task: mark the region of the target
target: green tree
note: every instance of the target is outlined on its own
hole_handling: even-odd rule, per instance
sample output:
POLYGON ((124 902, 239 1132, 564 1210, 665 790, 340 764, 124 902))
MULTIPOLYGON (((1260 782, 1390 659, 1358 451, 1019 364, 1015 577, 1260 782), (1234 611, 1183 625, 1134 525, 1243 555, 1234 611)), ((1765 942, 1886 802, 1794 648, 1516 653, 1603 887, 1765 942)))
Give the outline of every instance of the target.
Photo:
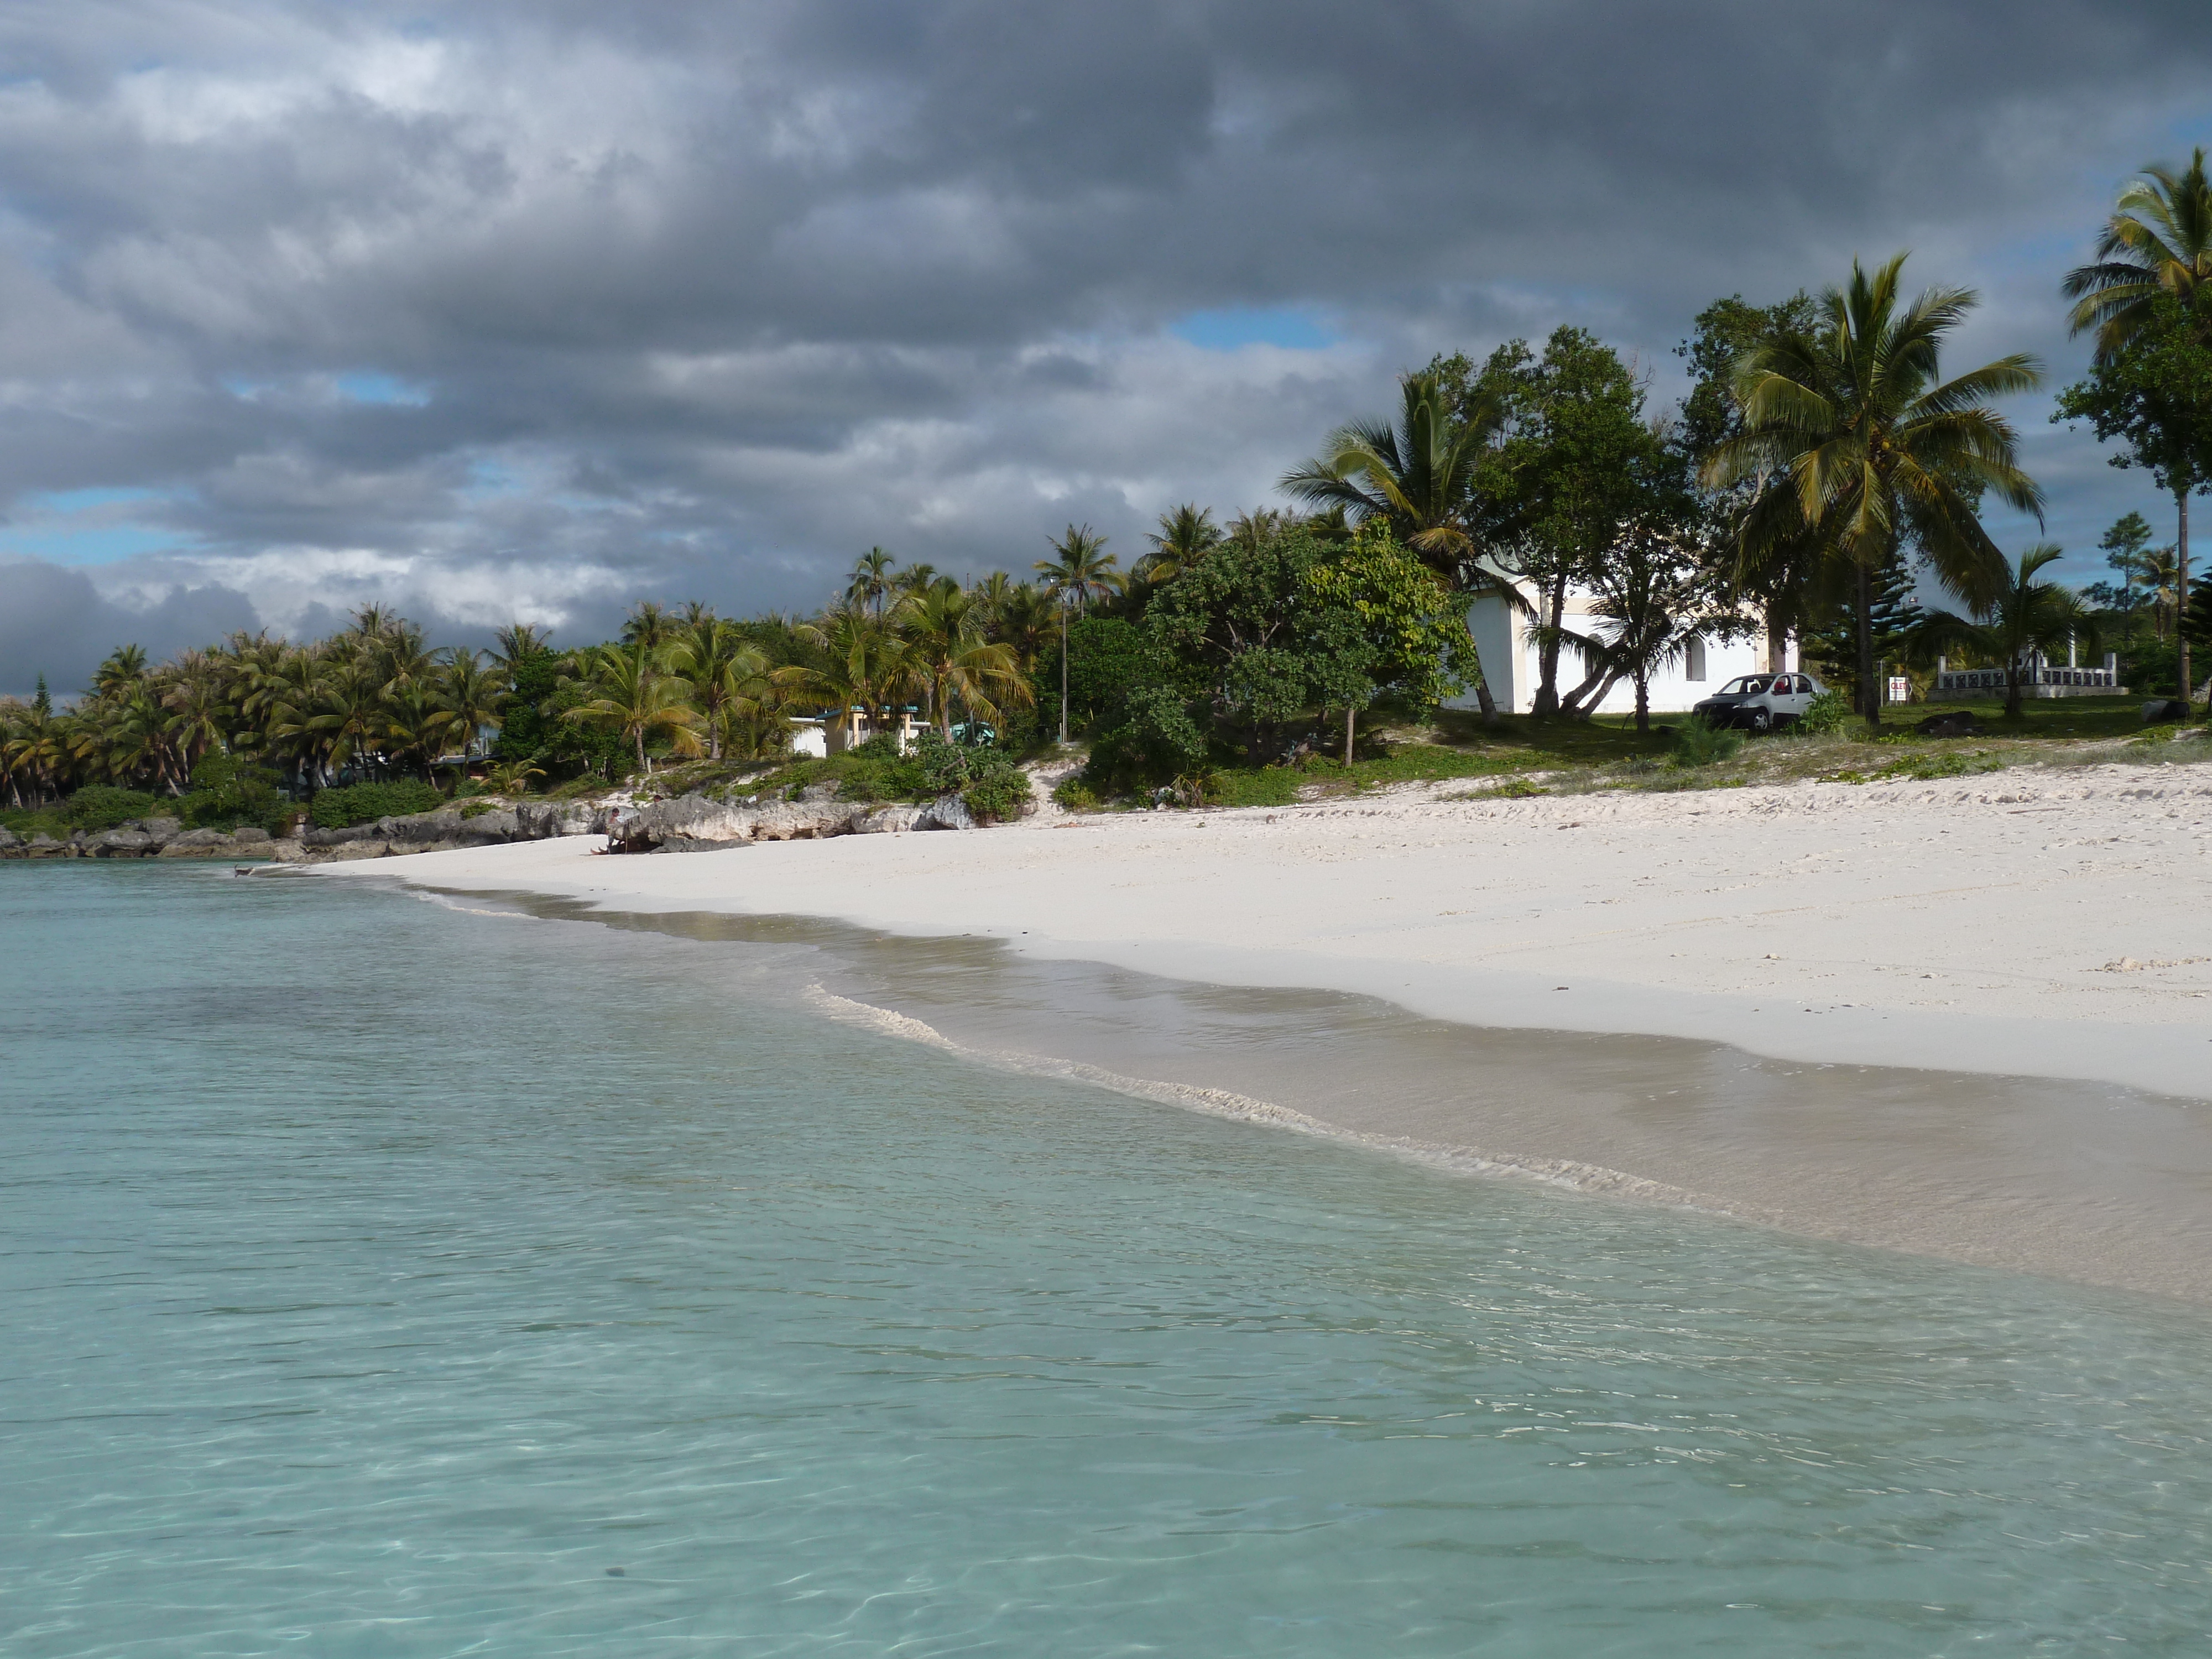
POLYGON ((2191 319, 2200 337, 2212 336, 2212 180, 2208 180, 2205 150, 2199 147, 2186 170, 2154 164, 2124 188, 2100 236, 2092 262, 2070 271, 2061 286, 2065 296, 2076 301, 2069 319, 2075 335, 2094 330, 2099 362, 2112 359, 2142 330, 2153 326, 2164 309, 2176 309, 2191 319))
POLYGON ((1463 408, 1490 397, 1505 414, 1507 434, 1476 477, 1479 535, 1490 559, 1535 590, 1539 672, 1531 712, 1545 716, 1560 712, 1559 672, 1565 600, 1570 587, 1586 583, 1632 526, 1650 520, 1656 495, 1680 487, 1679 462, 1644 415, 1643 388, 1617 353, 1583 329, 1561 326, 1548 337, 1540 358, 1517 340, 1498 349, 1455 398, 1463 408))
POLYGON ((1071 606, 1079 612, 1087 611, 1090 600, 1113 593, 1120 585, 1115 556, 1105 553, 1106 538, 1093 532, 1088 524, 1079 526, 1070 524, 1060 538, 1048 539, 1057 558, 1036 562, 1034 568, 1043 577, 1046 591, 1054 596, 1060 608, 1061 702, 1059 741, 1063 747, 1068 742, 1068 612, 1071 606))
POLYGON ((939 580, 914 599, 907 617, 907 638, 917 675, 927 687, 940 738, 951 742, 951 706, 956 698, 971 713, 994 722, 1000 718, 996 697, 1021 702, 1031 694, 1021 673, 1018 658, 1011 647, 988 640, 986 609, 977 598, 949 578, 939 580))
MULTIPOLYGON (((1823 569, 1829 562, 1821 533, 1803 529, 1747 547, 1742 532, 1751 508, 1771 481, 1768 474, 1757 473, 1702 491, 1700 536, 1710 548, 1724 550, 1721 561, 1731 592, 1759 605, 1765 622, 1768 663, 1777 670, 1786 665, 1790 637, 1803 635, 1816 608, 1823 569)), ((1722 448, 1744 433, 1742 410, 1734 393, 1735 377, 1745 360, 1787 335, 1808 331, 1816 319, 1812 297, 1802 291, 1766 307, 1747 304, 1740 295, 1713 301, 1694 318, 1692 336, 1674 349, 1690 372, 1692 385, 1680 406, 1678 441, 1693 471, 1702 476, 1722 448)))
MULTIPOLYGON (((1293 497, 1340 514, 1353 528, 1373 520, 1389 526, 1397 542, 1467 594, 1490 593, 1518 608, 1524 605, 1517 588, 1481 561, 1474 528, 1475 482, 1492 457, 1505 422, 1505 404, 1498 385, 1468 380, 1465 359, 1438 360, 1425 370, 1401 376, 1401 407, 1396 423, 1371 420, 1350 422, 1330 434, 1322 453, 1284 476, 1279 486, 1293 497)), ((1474 683, 1486 723, 1494 723, 1498 714, 1489 688, 1478 672, 1474 683)))
POLYGON ((687 701, 684 682, 661 672, 655 652, 640 640, 623 647, 609 646, 596 649, 588 656, 588 698, 568 712, 568 719, 618 733, 633 746, 637 768, 650 776, 647 742, 659 736, 679 757, 700 754, 702 747, 696 733, 701 719, 687 701))
POLYGON ((1480 677, 1480 659, 1468 627, 1466 606, 1447 580, 1399 544, 1386 520, 1369 518, 1346 549, 1309 568, 1304 591, 1314 613, 1304 632, 1315 663, 1312 677, 1318 702, 1346 709, 1345 759, 1352 762, 1357 713, 1382 695, 1394 695, 1424 714, 1480 677))
POLYGON ((843 595, 848 601, 866 606, 880 617, 893 585, 892 568, 895 562, 890 555, 880 546, 872 546, 856 563, 843 595))
POLYGON ((1992 599, 2003 583, 2004 561, 1976 516, 1978 492, 1987 489, 2021 510, 2041 513, 2042 493, 2017 464, 2017 439, 2009 423, 1988 406, 1993 399, 2033 389, 2041 379, 2033 358, 2014 354, 1945 381, 1939 372, 1942 345, 1977 301, 1968 290, 1934 289, 1902 305, 1899 289, 1902 253, 1869 274, 1855 261, 1848 285, 1823 292, 1815 327, 1769 341, 1745 361, 1735 383, 1744 429, 1718 447, 1705 469, 1708 482, 1719 486, 1765 474, 1787 473, 1787 487, 1768 489, 1746 516, 1745 539, 1751 544, 1821 526, 1852 575, 1860 713, 1878 724, 1882 703, 1875 678, 1872 579, 1903 543, 1917 544, 1941 585, 1971 607, 1992 599))
POLYGON ((458 743, 464 758, 474 757, 482 732, 500 728, 509 698, 506 672, 495 662, 487 662, 473 650, 458 647, 450 649, 435 685, 435 704, 442 716, 447 741, 458 743))
POLYGON ((2053 653, 2076 641, 2094 650, 2100 641, 2096 618, 2075 593, 2058 584, 2039 580, 2039 573, 2062 556, 2060 547, 2043 543, 2022 553, 2003 588, 1970 620, 1947 611, 1930 612, 1914 631, 1911 654, 1921 664, 1931 663, 1939 653, 1964 647, 2004 665, 2007 674, 2006 715, 2009 720, 2021 718, 2023 692, 2021 672, 2031 653, 2053 653))
POLYGON ((1160 515, 1158 532, 1146 534, 1153 550, 1139 560, 1132 573, 1145 581, 1156 584, 1172 580, 1180 572, 1194 565, 1223 540, 1223 531, 1214 523, 1211 511, 1187 502, 1160 515))
MULTIPOLYGON (((2088 420, 2100 440, 2126 446, 2109 461, 2117 467, 2142 466, 2175 501, 2178 529, 2175 548, 2175 615, 2185 612, 2189 605, 2189 497, 2212 489, 2212 343, 2178 299, 2161 294, 2149 300, 2121 342, 2094 364, 2089 376, 2061 392, 2053 420, 2088 420)), ((2179 681, 2185 702, 2194 692, 2190 644, 2185 635, 2180 641, 2179 681)))

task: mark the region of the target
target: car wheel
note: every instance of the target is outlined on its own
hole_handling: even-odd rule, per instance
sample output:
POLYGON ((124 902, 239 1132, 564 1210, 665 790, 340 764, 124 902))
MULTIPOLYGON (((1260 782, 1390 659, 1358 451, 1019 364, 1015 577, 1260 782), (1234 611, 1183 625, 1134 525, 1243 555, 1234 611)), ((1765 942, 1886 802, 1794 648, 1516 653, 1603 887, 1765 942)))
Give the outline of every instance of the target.
POLYGON ((1772 718, 1768 710, 1759 709, 1751 713, 1749 723, 1751 730, 1754 734, 1763 735, 1769 732, 1772 726, 1772 718))

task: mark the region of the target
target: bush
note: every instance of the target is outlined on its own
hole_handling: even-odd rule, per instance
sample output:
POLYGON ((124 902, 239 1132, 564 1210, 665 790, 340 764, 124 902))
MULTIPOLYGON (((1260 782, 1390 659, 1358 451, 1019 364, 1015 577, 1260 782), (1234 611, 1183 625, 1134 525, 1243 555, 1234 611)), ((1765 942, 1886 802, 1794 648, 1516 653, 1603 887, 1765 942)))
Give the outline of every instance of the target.
POLYGON ((275 835, 291 816, 291 808, 279 798, 275 773, 237 757, 219 751, 210 751, 192 771, 191 790, 180 799, 179 816, 188 827, 232 830, 246 823, 258 824, 275 835))
POLYGON ((1797 721, 1797 729, 1804 732, 1819 734, 1832 733, 1844 730, 1855 718, 1847 701, 1840 692, 1831 690, 1824 691, 1815 697, 1797 721))
POLYGON ((161 803, 149 793, 104 786, 90 786, 76 792, 63 809, 63 817, 71 827, 94 832, 116 828, 128 822, 150 817, 163 811, 161 803))
POLYGON ((1032 797, 1029 777, 1009 757, 992 749, 969 750, 946 742, 933 729, 918 733, 915 753, 909 763, 921 774, 927 792, 933 799, 957 793, 973 816, 984 823, 1017 817, 1032 797))
POLYGON ((1671 757, 1674 765, 1685 768, 1704 768, 1731 758, 1741 750, 1744 740, 1742 734, 1731 727, 1713 726, 1694 719, 1675 731, 1671 757))
POLYGON ((1154 685, 1133 691, 1127 699, 1123 721, 1096 739, 1083 775, 1089 786, 1103 793, 1120 793, 1194 773, 1208 757, 1205 734, 1192 718, 1183 696, 1170 685, 1154 685))
POLYGON ((1100 804, 1100 796, 1079 775, 1065 780, 1052 792, 1052 800, 1068 811, 1080 811, 1096 809, 1100 804))
POLYGON ((406 780, 386 783, 365 783, 321 791, 313 799, 309 813, 314 825, 326 829, 345 828, 374 822, 385 817, 398 817, 434 811, 444 804, 444 799, 433 785, 416 781, 406 780))

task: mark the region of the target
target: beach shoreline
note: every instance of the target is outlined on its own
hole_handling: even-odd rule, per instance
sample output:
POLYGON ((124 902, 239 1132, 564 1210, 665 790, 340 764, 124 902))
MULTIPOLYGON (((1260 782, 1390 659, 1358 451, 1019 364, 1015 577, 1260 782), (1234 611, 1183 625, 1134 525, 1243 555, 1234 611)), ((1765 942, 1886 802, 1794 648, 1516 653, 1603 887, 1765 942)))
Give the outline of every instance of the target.
POLYGON ((2197 1109, 2212 1042, 2212 943, 2201 943, 2212 786, 2184 769, 2138 766, 1857 791, 1830 787, 1637 797, 1446 800, 1435 789, 1303 808, 1036 820, 989 833, 854 837, 662 857, 603 857, 590 837, 323 866, 318 872, 548 902, 559 912, 708 937, 787 916, 886 942, 898 971, 828 976, 831 993, 915 1020, 971 1052, 1080 1066, 1148 1087, 1211 1089, 1265 1103, 1375 1145, 1396 1140, 1530 1173, 1565 1165, 1790 1230, 2212 1303, 2212 1126, 2197 1109), (1167 989, 1186 1002, 1236 1000, 1249 1030, 1202 1019, 1170 1042, 1145 1024, 1175 1025, 1167 989), (1150 1001, 1146 1018, 1085 1021, 1054 1012, 1054 997, 1089 1006, 1150 1001), (1330 1048, 1300 1034, 1349 1020, 1359 1035, 1330 1048), (1696 950, 1697 985, 1665 982, 1696 950), (990 975, 1024 988, 975 994, 990 975))

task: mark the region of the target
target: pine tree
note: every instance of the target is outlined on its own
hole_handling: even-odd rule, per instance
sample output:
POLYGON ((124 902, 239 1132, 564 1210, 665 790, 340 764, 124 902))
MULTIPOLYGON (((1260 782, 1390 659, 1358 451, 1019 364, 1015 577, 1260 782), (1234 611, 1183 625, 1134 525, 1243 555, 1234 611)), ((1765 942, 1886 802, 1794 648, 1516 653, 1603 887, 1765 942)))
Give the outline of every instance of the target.
POLYGON ((46 678, 42 672, 37 676, 33 707, 35 714, 41 721, 49 718, 52 711, 52 702, 46 678))

